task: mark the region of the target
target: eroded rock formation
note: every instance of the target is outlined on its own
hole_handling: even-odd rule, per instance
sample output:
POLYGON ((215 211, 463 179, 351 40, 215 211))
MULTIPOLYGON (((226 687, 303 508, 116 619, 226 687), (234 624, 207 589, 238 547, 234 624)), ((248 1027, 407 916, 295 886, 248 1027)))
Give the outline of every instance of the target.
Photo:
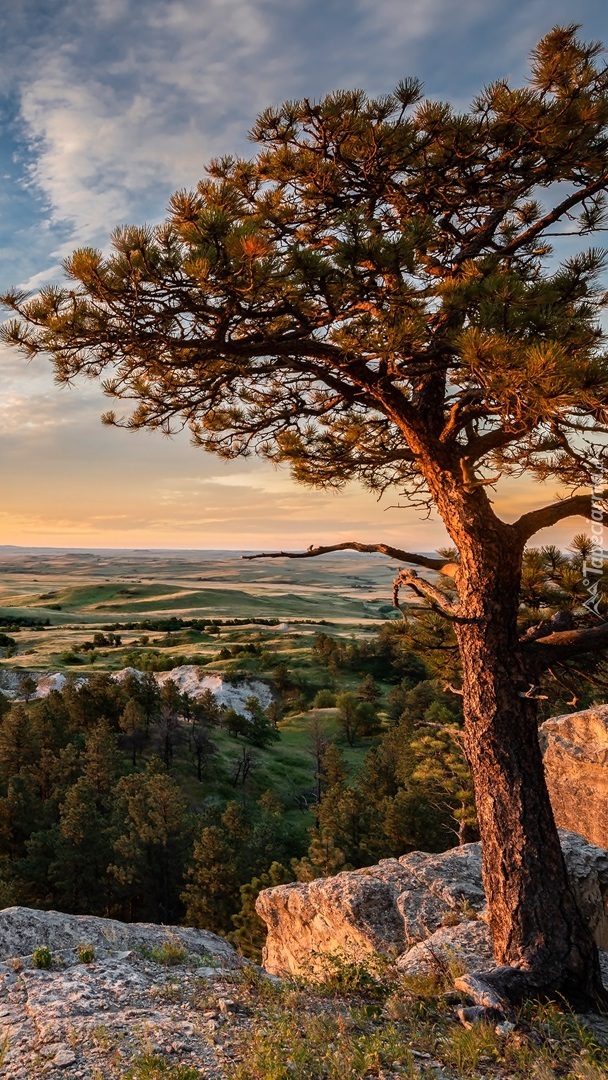
POLYGON ((554 813, 558 826, 578 832, 591 842, 608 849, 608 705, 601 705, 590 709, 549 719, 540 727, 540 738, 544 756, 545 772, 554 813))
MULTIPOLYGON (((422 957, 421 941, 437 945, 446 938, 454 939, 455 923, 467 929, 461 936, 465 954, 474 947, 489 955, 489 935, 484 921, 485 901, 481 880, 481 845, 470 844, 438 854, 414 852, 397 859, 382 860, 378 865, 310 882, 285 885, 262 891, 257 902, 257 911, 269 928, 263 966, 275 975, 316 975, 327 969, 328 958, 337 957, 352 961, 378 953, 398 959, 398 967, 408 971, 408 964, 417 965, 422 957)), ((562 846, 577 899, 600 947, 608 950, 608 852, 589 843, 577 834, 560 830, 562 846)))

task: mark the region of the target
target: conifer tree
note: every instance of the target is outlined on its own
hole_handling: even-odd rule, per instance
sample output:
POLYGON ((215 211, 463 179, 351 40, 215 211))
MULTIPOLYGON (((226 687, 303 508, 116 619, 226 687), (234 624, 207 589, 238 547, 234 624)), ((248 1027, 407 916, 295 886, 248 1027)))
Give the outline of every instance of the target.
POLYGON ((344 543, 301 553, 308 558, 341 548, 380 551, 401 563, 394 595, 407 586, 452 624, 462 658, 466 751, 473 777, 484 856, 483 868, 497 968, 469 985, 474 992, 495 992, 509 999, 558 991, 583 1006, 602 994, 598 954, 570 888, 546 789, 537 734, 536 687, 543 672, 565 658, 607 647, 608 622, 550 631, 543 637, 519 640, 517 620, 524 545, 539 531, 573 515, 588 515, 601 504, 608 424, 608 364, 602 327, 604 254, 584 239, 604 227, 608 178, 608 80, 599 44, 580 42, 573 26, 552 29, 533 50, 529 83, 517 89, 500 79, 481 92, 466 113, 422 97, 419 82, 407 78, 388 96, 371 100, 361 91, 335 93, 316 103, 307 99, 264 111, 251 133, 261 148, 251 161, 228 156, 213 163, 196 191, 173 195, 168 221, 157 228, 127 227, 114 232, 114 255, 83 248, 66 261, 69 286, 47 288, 32 299, 14 292, 3 299, 19 315, 4 328, 3 339, 28 354, 51 353, 59 381, 102 376, 107 394, 136 404, 126 426, 169 431, 187 423, 197 444, 228 459, 255 452, 290 465, 297 481, 335 488, 356 477, 377 492, 395 485, 413 505, 435 506, 460 557, 427 557, 383 544, 344 543), (555 486, 562 496, 507 523, 495 512, 490 485, 521 472, 555 486), (412 564, 435 570, 446 579, 443 590, 411 569, 412 564), (551 247, 555 234, 568 236, 566 253, 551 247))
POLYGON ((180 891, 186 863, 191 854, 194 823, 185 797, 161 763, 154 759, 144 772, 121 778, 116 787, 116 838, 114 842, 114 859, 108 870, 123 888, 123 894, 130 907, 130 918, 141 917, 161 922, 176 922, 181 915, 180 891))

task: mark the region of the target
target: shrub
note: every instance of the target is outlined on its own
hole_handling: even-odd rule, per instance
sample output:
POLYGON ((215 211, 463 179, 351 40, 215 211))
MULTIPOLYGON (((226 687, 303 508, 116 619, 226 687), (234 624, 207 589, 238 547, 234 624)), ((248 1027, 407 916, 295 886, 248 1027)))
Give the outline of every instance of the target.
POLYGON ((47 945, 37 947, 33 952, 32 959, 35 967, 39 969, 50 969, 52 962, 52 955, 47 945))
POLYGON ((313 707, 318 708, 327 708, 336 706, 336 693, 328 688, 323 688, 317 692, 313 700, 313 707))
POLYGON ((155 1054, 144 1054, 135 1059, 127 1072, 123 1074, 124 1080, 166 1080, 200 1080, 201 1074, 197 1068, 186 1066, 169 1064, 165 1058, 155 1054))
POLYGON ((93 945, 89 944, 79 944, 77 948, 77 954, 80 962, 84 964, 90 964, 95 958, 95 949, 93 945))
POLYGON ((175 966, 183 964, 188 960, 188 952, 179 941, 173 941, 165 940, 162 945, 142 950, 145 958, 164 966, 175 966))
POLYGON ((59 654, 59 659, 61 663, 70 665, 81 664, 84 662, 83 658, 71 649, 67 649, 59 654))

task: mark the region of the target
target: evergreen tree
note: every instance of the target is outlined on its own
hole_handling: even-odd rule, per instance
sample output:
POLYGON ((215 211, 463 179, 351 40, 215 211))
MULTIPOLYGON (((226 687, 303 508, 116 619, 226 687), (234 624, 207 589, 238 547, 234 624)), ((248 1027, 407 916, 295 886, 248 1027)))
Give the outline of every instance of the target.
POLYGON ((256 747, 264 748, 280 740, 280 733, 275 726, 269 719, 258 698, 250 695, 246 701, 245 706, 248 713, 248 724, 243 733, 249 742, 256 747))
POLYGON ((382 697, 382 692, 373 675, 369 674, 364 677, 357 689, 357 693, 360 699, 370 703, 374 706, 378 705, 382 697))
POLYGON ((454 824, 450 826, 461 844, 478 839, 477 821, 471 777, 462 746, 462 731, 454 724, 452 714, 437 702, 428 708, 425 714, 425 720, 429 733, 420 735, 412 741, 411 748, 414 758, 414 766, 411 773, 412 780, 422 788, 428 800, 453 819, 454 824))
POLYGON ((172 763, 176 745, 180 734, 180 718, 182 714, 183 705, 182 696, 173 680, 167 680, 161 688, 159 700, 159 711, 157 725, 158 740, 160 754, 165 764, 168 768, 172 763))
POLYGON ((544 780, 534 690, 543 674, 563 660, 607 648, 608 621, 520 640, 517 623, 524 547, 537 532, 573 515, 591 515, 593 485, 608 461, 608 368, 602 324, 604 255, 583 239, 604 228, 608 179, 608 87, 599 44, 580 42, 572 26, 553 29, 534 49, 528 85, 517 89, 498 79, 479 94, 467 112, 422 97, 419 82, 407 78, 388 96, 370 100, 360 90, 290 103, 264 111, 251 133, 262 149, 250 162, 231 156, 214 162, 195 192, 173 195, 168 222, 154 229, 127 227, 114 233, 114 255, 83 248, 67 260, 68 288, 46 288, 31 300, 14 291, 3 299, 20 316, 3 327, 3 339, 30 354, 51 353, 59 381, 104 375, 108 395, 138 402, 127 426, 168 430, 183 418, 200 446, 228 458, 257 450, 271 460, 290 464, 297 481, 330 488, 356 477, 378 492, 394 484, 412 503, 436 506, 460 558, 430 557, 384 545, 345 542, 300 553, 305 558, 344 548, 381 552, 402 564, 395 583, 395 603, 405 586, 450 621, 462 659, 465 748, 473 776, 484 855, 484 878, 497 967, 480 982, 511 999, 557 991, 584 1007, 603 997, 597 950, 570 887, 544 780), (574 492, 507 523, 498 516, 487 489, 504 476, 523 473, 574 492), (570 253, 559 264, 550 249, 554 233, 568 233, 570 253), (443 590, 407 565, 435 570, 447 580, 443 590))
POLYGON ((145 710, 142 704, 134 698, 128 698, 119 720, 120 727, 131 746, 131 758, 133 767, 137 764, 137 756, 142 752, 146 739, 146 730, 147 726, 145 710))
POLYGON ((153 672, 143 672, 140 676, 132 675, 125 679, 122 684, 123 691, 128 698, 134 700, 142 707, 144 714, 147 734, 151 726, 157 719, 160 709, 160 689, 153 672))
POLYGON ((22 705, 17 704, 12 707, 0 724, 0 778, 9 779, 19 773, 23 767, 34 762, 37 756, 38 750, 35 734, 35 728, 28 712, 22 705))
POLYGON ((195 844, 192 859, 187 875, 188 881, 182 896, 186 908, 185 917, 187 924, 225 934, 231 929, 233 913, 238 910, 240 883, 248 878, 243 869, 243 862, 249 863, 249 853, 246 846, 252 832, 243 807, 235 803, 230 803, 223 813, 218 824, 205 826, 195 844))
POLYGON ((141 918, 161 922, 178 922, 182 913, 180 895, 186 863, 191 854, 194 823, 185 798, 172 778, 157 760, 150 763, 145 772, 123 777, 116 786, 117 803, 115 808, 117 837, 114 843, 114 860, 108 869, 122 888, 123 901, 131 918, 141 918))
POLYGON ((235 928, 228 936, 241 954, 258 963, 262 962, 262 950, 265 943, 267 932, 266 924, 257 914, 255 906, 258 895, 263 889, 270 888, 293 881, 293 875, 290 870, 277 861, 273 861, 267 871, 255 877, 249 882, 240 886, 240 910, 232 916, 232 922, 235 928))
POLYGON ((351 691, 343 691, 337 695, 336 700, 338 722, 343 731, 349 746, 353 746, 359 737, 371 735, 378 730, 378 721, 376 709, 370 701, 360 700, 358 695, 351 691))

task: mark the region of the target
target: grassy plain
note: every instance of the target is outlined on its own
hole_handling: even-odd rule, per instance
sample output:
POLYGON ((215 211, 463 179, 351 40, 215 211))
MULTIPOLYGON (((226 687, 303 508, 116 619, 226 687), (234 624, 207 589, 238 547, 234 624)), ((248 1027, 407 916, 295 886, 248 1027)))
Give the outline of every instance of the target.
MULTIPOLYGON (((168 665, 195 663, 203 674, 219 673, 236 678, 248 675, 273 681, 272 671, 260 661, 260 651, 286 665, 292 682, 320 688, 333 681, 311 656, 314 637, 319 630, 344 638, 371 636, 391 612, 390 596, 395 567, 381 556, 337 553, 314 560, 244 561, 238 552, 68 552, 53 549, 0 549, 0 627, 16 640, 16 653, 10 657, 0 648, 0 682, 4 673, 17 670, 37 676, 52 671, 83 678, 135 665, 149 650, 166 659, 168 665), (159 624, 154 630, 141 624, 174 618, 202 620, 204 628, 169 631, 159 624), (113 628, 120 634, 121 646, 82 650, 96 632, 107 633, 113 628), (49 625, 13 627, 18 618, 37 620, 49 625), (258 655, 237 651, 247 643, 258 649, 258 655), (211 626, 212 619, 224 622, 219 628, 211 626), (270 624, 251 623, 252 619, 268 620, 270 624)), ((319 728, 328 739, 339 741, 349 764, 354 765, 364 755, 369 739, 352 749, 339 734, 335 709, 314 709, 309 706, 290 710, 280 725, 281 740, 267 749, 254 748, 256 788, 273 790, 301 825, 309 822, 305 802, 314 787, 313 729, 319 728)), ((213 737, 217 752, 213 764, 213 796, 222 802, 235 796, 234 777, 240 746, 226 730, 215 728, 213 737)), ((203 794, 185 745, 177 753, 173 771, 195 806, 203 794)), ((338 689, 355 688, 361 677, 345 672, 340 676, 338 689)))
POLYGON ((116 551, 76 552, 48 549, 0 548, 0 617, 24 615, 49 621, 53 627, 74 623, 92 625, 117 620, 136 620, 157 615, 178 614, 186 618, 236 617, 324 618, 346 623, 377 618, 390 603, 390 586, 396 568, 381 556, 337 553, 314 560, 275 560, 245 561, 239 552, 122 552, 116 551))

